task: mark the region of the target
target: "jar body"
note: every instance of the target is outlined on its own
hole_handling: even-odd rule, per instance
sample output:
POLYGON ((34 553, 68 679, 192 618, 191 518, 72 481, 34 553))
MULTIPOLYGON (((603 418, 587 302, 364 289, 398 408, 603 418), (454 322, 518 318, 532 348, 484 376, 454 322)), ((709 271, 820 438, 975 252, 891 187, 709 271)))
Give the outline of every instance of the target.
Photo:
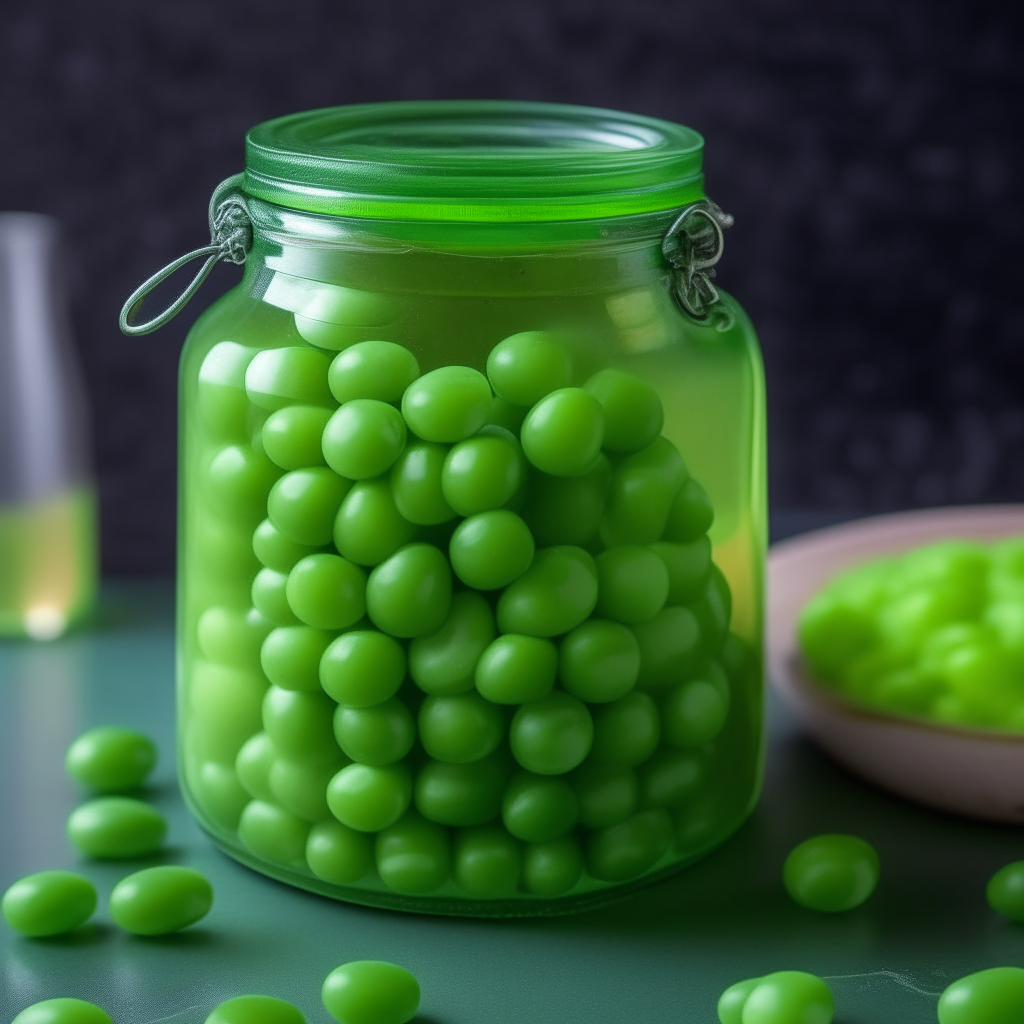
MULTIPOLYGON (((598 904, 695 861, 736 829, 757 801, 763 756, 761 639, 765 532, 763 375, 754 332, 741 308, 727 295, 707 323, 687 318, 675 306, 654 235, 537 246, 474 238, 439 247, 380 228, 368 235, 337 218, 289 215, 257 203, 257 236, 242 283, 202 315, 189 336, 181 361, 178 658, 179 761, 183 790, 200 823, 228 853, 258 870, 301 887, 353 902, 436 913, 503 916, 567 912, 598 904), (615 547, 636 558, 684 559, 668 593, 645 610, 611 611, 604 589, 583 615, 635 634, 643 665, 625 692, 593 694, 566 681, 569 631, 538 627, 533 638, 559 667, 543 696, 489 700, 477 665, 441 667, 439 682, 424 682, 428 635, 397 627, 389 642, 406 674, 372 698, 339 698, 323 660, 340 657, 339 637, 389 630, 366 602, 366 581, 398 546, 428 546, 445 561, 463 514, 420 515, 393 530, 377 554, 354 553, 341 521, 359 494, 395 497, 395 468, 353 484, 331 470, 316 442, 339 406, 331 362, 362 341, 391 341, 413 352, 422 374, 451 365, 487 372, 489 354, 503 338, 543 331, 568 353, 572 388, 611 368, 651 385, 665 410, 657 450, 677 448, 687 469, 643 506, 673 499, 687 477, 701 484, 715 510, 708 540, 666 527, 667 504, 649 533, 614 535, 612 502, 635 451, 605 451, 599 506, 580 513, 560 491, 538 512, 541 473, 526 462, 525 485, 508 504, 532 529, 536 551, 570 549, 601 570, 594 583, 614 576, 615 547), (304 606, 295 566, 327 554, 349 575, 330 586, 363 591, 334 619, 304 606), (544 762, 523 753, 534 705, 550 709, 552 698, 586 721, 548 744, 583 743, 577 754, 544 762), (289 523, 283 494, 317 478, 322 486, 315 514, 289 523), (455 753, 435 733, 464 712, 470 746, 455 753), (494 742, 471 742, 493 727, 494 742), (371 811, 347 813, 353 799, 371 811)), ((466 585, 457 574, 429 634, 441 637, 459 605, 499 619, 488 636, 518 631, 501 627, 503 587, 466 585)), ((518 434, 529 406, 495 399, 487 420, 518 434)), ((385 502, 370 532, 386 533, 395 504, 385 502)), ((445 459, 452 441, 434 444, 434 458, 445 459)), ((541 734, 558 717, 533 722, 541 734)))

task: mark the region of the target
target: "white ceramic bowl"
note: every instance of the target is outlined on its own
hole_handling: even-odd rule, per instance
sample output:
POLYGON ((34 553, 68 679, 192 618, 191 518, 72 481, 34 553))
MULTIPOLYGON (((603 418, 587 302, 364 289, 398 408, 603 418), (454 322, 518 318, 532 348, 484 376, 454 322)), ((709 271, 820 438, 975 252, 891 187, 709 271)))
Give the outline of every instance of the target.
POLYGON ((810 678, 797 649, 796 621, 805 602, 842 569, 872 557, 903 552, 917 546, 947 538, 990 540, 1024 533, 1024 504, 936 509, 879 516, 809 533, 774 545, 768 556, 767 664, 772 683, 820 747, 859 776, 902 796, 942 810, 991 821, 1024 823, 1024 736, 911 720, 860 707, 810 678))

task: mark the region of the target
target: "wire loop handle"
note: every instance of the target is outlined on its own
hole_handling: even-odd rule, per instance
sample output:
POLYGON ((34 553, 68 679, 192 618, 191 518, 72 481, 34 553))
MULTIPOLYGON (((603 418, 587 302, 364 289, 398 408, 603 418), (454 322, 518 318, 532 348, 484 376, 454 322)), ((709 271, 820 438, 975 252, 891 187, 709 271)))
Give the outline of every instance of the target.
POLYGON ((143 282, 129 297, 122 308, 119 320, 120 329, 125 335, 136 336, 151 333, 169 322, 189 301, 201 286, 218 260, 242 265, 253 242, 252 223, 244 197, 237 189, 241 176, 236 176, 219 185, 211 198, 210 211, 211 243, 179 257, 143 282), (185 290, 163 311, 151 319, 142 323, 132 323, 131 318, 140 311, 143 300, 155 288, 178 270, 193 260, 205 258, 202 266, 185 290))
POLYGON ((672 269, 672 293, 677 302, 685 312, 698 319, 705 318, 713 306, 719 302, 719 294, 712 281, 715 275, 714 267, 719 262, 724 250, 724 230, 732 226, 735 220, 708 198, 694 203, 684 208, 665 234, 662 245, 662 254, 672 269))

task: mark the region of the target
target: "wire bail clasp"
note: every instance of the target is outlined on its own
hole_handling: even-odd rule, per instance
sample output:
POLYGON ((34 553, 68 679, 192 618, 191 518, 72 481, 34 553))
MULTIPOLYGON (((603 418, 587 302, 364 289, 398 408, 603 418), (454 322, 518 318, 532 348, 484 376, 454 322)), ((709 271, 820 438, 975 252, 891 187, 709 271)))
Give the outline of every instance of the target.
POLYGON ((715 275, 714 267, 719 261, 724 251, 724 230, 733 225, 735 219, 708 198, 694 203, 684 208, 665 234, 662 245, 662 254, 672 269, 672 294, 683 310, 695 318, 702 319, 707 316, 712 306, 719 302, 719 294, 712 281, 715 275))
POLYGON ((244 263, 253 241, 252 222, 244 196, 238 189, 242 175, 237 175, 222 183, 214 192, 211 199, 209 219, 212 243, 179 257, 142 283, 129 297, 122 308, 119 320, 120 329, 125 335, 136 336, 151 333, 169 322, 189 301, 207 278, 216 262, 223 261, 240 265, 244 263), (132 323, 130 318, 138 313, 146 296, 171 275, 190 262, 205 257, 205 262, 190 283, 174 302, 152 319, 142 323, 132 323))

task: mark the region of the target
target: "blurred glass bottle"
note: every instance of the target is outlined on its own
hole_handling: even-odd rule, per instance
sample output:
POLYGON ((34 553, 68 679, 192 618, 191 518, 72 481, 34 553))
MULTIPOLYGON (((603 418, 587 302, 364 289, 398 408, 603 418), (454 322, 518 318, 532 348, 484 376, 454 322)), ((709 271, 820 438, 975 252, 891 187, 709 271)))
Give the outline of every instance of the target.
POLYGON ((53 639, 90 610, 95 602, 97 573, 96 500, 91 471, 88 420, 84 392, 72 346, 58 225, 47 216, 25 213, 0 213, 0 635, 53 639))

